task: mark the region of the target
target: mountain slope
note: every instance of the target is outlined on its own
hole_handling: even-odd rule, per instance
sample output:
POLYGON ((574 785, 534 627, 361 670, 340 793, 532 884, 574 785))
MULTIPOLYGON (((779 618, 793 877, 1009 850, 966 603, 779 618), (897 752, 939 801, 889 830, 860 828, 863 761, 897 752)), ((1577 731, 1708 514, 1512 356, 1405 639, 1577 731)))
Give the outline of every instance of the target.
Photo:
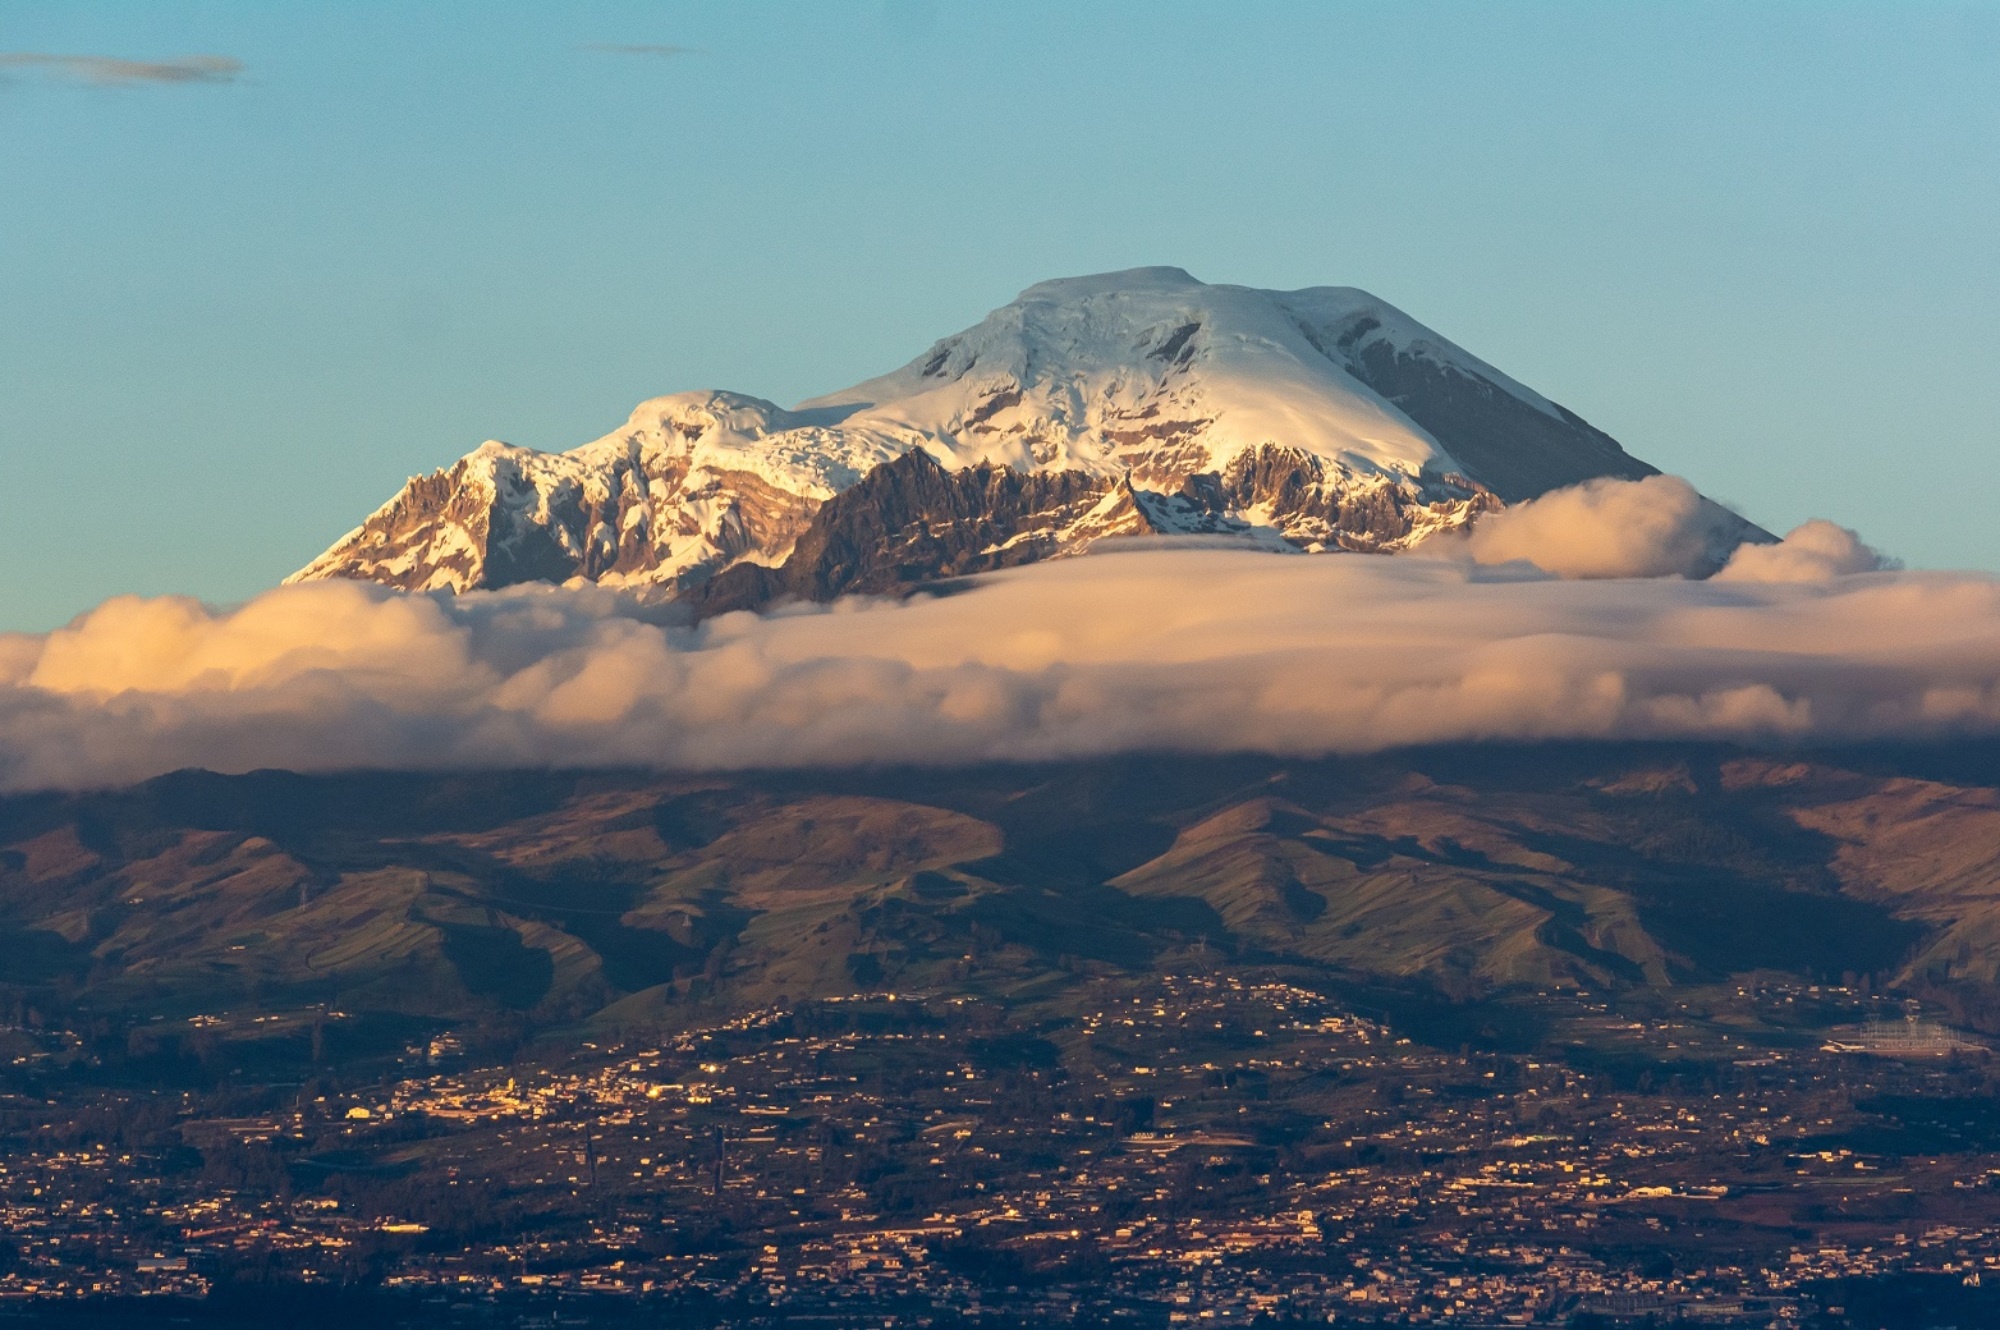
POLYGON ((2000 935, 2000 770, 1993 745, 1958 745, 1960 775, 1864 753, 1771 758, 1715 745, 1552 745, 1540 748, 1451 748, 1332 760, 1126 758, 1040 766, 701 776, 560 772, 218 776, 186 771, 126 791, 0 798, 0 989, 36 1004, 80 1003, 96 1015, 335 1009, 451 1020, 507 1008, 562 1022, 630 1001, 664 1019, 692 1018, 692 998, 738 1008, 884 987, 946 992, 1058 987, 1091 968, 1280 964, 1326 980, 1410 983, 1456 998, 1567 987, 1614 993, 1699 987, 1756 971, 1833 979, 1847 973, 1946 1005, 1987 1030, 2000 1030, 1994 939, 2000 935))
MULTIPOLYGON (((447 469, 419 478, 291 580, 350 576, 410 589, 463 590, 575 577, 678 594, 737 564, 776 567, 787 559, 823 504, 884 464, 919 451, 953 473, 986 466, 1024 475, 1072 477, 1026 496, 1124 503, 1140 516, 1103 514, 1119 530, 1175 531, 1175 512, 1199 513, 1195 529, 1251 532, 1301 548, 1394 551, 1475 520, 1481 511, 1594 477, 1654 474, 1598 430, 1367 293, 1345 287, 1279 292, 1203 284, 1176 268, 1151 268, 1043 283, 892 373, 787 410, 759 399, 723 392, 688 392, 643 402, 619 431, 564 454, 488 442, 447 469)), ((1011 561, 1071 552, 1110 532, 1103 520, 1075 530, 1052 508, 1011 561)), ((1020 515, 958 513, 957 518, 1002 527, 1020 515)))

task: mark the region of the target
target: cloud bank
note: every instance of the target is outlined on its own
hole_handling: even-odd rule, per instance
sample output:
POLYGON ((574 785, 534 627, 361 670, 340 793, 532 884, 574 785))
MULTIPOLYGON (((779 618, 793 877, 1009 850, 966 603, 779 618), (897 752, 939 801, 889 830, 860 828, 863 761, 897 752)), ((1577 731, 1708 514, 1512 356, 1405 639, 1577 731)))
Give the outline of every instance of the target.
POLYGON ((159 61, 138 61, 106 56, 68 55, 37 52, 0 52, 0 68, 38 68, 52 75, 100 86, 127 86, 155 84, 221 83, 234 81, 243 69, 241 62, 228 56, 196 55, 159 61))
POLYGON ((119 785, 187 765, 221 770, 632 764, 692 768, 1069 758, 1131 749, 1312 755, 1436 741, 1607 737, 1775 740, 1940 735, 2000 729, 2000 580, 1976 574, 1848 571, 1866 562, 1852 533, 1814 522, 1709 580, 1571 580, 1436 560, 1350 556, 1286 557, 1217 549, 1108 553, 994 574, 963 594, 720 617, 691 627, 600 589, 525 588, 456 597, 400 594, 367 584, 333 581, 284 587, 225 611, 182 599, 113 599, 54 634, 0 636, 0 789, 119 785))

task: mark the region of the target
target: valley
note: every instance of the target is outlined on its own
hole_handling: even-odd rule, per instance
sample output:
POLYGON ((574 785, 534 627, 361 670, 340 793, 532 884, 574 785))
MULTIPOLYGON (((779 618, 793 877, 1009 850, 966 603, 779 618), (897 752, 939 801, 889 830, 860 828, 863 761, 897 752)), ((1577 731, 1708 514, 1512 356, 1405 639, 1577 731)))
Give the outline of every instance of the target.
POLYGON ((642 773, 172 775, 123 791, 5 801, 6 933, 0 1107, 12 1241, 0 1294, 71 1323, 199 1299, 210 1318, 452 1317, 504 1326, 562 1314, 744 1324, 1272 1323, 1587 1324, 1676 1315, 1713 1324, 1912 1324, 1979 1301, 2000 1273, 2000 1163, 1984 868, 2000 845, 1992 748, 1759 754, 1715 745, 1432 749, 1317 762, 1139 756, 1064 766, 676 777, 642 773))

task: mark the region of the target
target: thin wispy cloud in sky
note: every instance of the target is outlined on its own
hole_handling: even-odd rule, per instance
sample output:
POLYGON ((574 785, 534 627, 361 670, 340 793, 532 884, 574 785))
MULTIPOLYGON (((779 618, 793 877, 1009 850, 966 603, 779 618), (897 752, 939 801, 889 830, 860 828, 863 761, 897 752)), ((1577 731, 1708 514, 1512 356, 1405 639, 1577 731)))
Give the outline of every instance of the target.
POLYGON ((236 80, 244 68, 236 58, 216 55, 193 55, 153 61, 134 60, 100 55, 78 55, 35 52, 0 52, 0 70, 11 68, 38 70, 50 76, 98 86, 124 86, 228 83, 236 80))
POLYGON ((668 44, 639 44, 587 43, 581 49, 596 53, 667 58, 700 53, 699 48, 668 44))

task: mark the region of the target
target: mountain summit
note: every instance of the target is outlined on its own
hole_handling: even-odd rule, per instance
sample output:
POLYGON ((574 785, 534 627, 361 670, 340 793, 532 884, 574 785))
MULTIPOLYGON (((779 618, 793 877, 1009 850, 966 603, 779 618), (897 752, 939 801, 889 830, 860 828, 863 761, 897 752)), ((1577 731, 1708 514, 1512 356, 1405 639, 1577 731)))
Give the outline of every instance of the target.
POLYGON ((290 580, 353 577, 410 589, 465 590, 572 578, 750 603, 773 586, 819 594, 996 567, 1080 550, 1108 534, 1232 533, 1279 548, 1392 552, 1474 521, 1480 513, 1596 477, 1639 478, 1656 473, 1599 430, 1366 292, 1331 286, 1284 292, 1202 283, 1178 268, 1159 267, 1045 282, 891 373, 787 410, 762 399, 721 391, 684 392, 643 402, 620 430, 568 452, 548 453, 489 441, 448 468, 409 481, 393 499, 290 580), (832 581, 809 569, 776 576, 810 533, 814 550, 841 550, 849 575, 832 581), (894 495, 899 520, 852 509, 894 495), (870 473, 915 453, 873 487, 855 488, 870 473), (749 566, 721 587, 710 581, 735 565, 749 566))

